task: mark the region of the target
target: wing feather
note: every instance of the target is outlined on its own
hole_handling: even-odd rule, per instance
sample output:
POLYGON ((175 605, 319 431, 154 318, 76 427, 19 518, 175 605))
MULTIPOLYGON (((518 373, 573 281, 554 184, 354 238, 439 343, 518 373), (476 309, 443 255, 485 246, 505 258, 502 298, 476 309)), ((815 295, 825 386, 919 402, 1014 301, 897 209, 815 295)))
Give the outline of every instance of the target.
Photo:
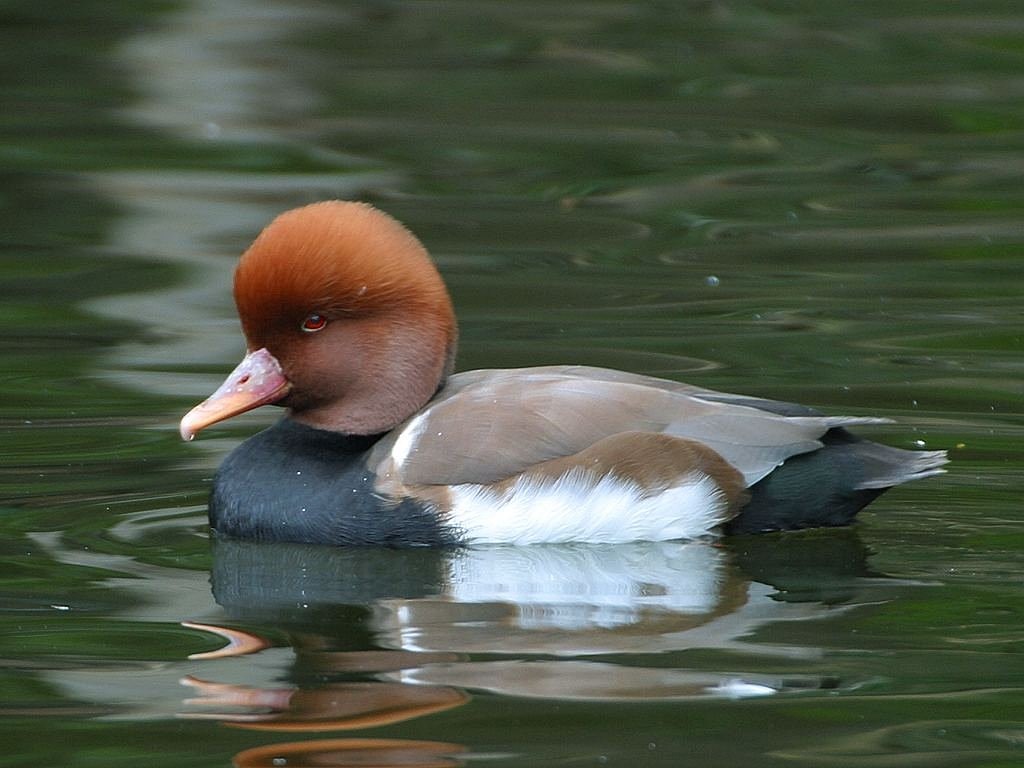
POLYGON ((577 453, 609 435, 633 431, 663 433, 698 441, 713 449, 742 474, 749 487, 791 456, 820 448, 819 438, 832 426, 871 420, 813 415, 811 409, 796 409, 797 415, 786 415, 786 404, 736 396, 732 403, 729 396, 675 382, 603 369, 579 367, 551 367, 471 372, 455 376, 413 421, 414 433, 402 424, 376 446, 372 458, 404 485, 486 484, 508 479, 541 462, 577 453), (397 441, 402 444, 402 451, 391 451, 397 441))

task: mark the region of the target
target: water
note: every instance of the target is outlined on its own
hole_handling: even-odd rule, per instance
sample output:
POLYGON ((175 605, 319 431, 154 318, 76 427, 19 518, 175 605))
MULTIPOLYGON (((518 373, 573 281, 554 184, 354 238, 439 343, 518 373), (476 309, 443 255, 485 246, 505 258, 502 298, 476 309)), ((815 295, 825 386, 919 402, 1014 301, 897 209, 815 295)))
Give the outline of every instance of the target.
POLYGON ((485 760, 500 765, 893 765, 1004 766, 1022 761, 1021 587, 1022 204, 1024 16, 1013 4, 731 3, 100 3, 9 3, 1 13, 0 212, 0 504, 3 516, 0 765, 457 765, 485 760), (176 419, 218 383, 243 350, 228 291, 233 259, 275 212, 326 196, 368 199, 408 223, 438 258, 462 322, 460 369, 579 361, 816 405, 832 413, 879 414, 900 422, 869 430, 885 443, 951 450, 950 474, 888 493, 852 529, 696 543, 481 549, 455 553, 354 551, 209 545, 204 526, 208 479, 226 450, 275 416, 268 410, 237 419, 187 446, 177 440, 176 419))

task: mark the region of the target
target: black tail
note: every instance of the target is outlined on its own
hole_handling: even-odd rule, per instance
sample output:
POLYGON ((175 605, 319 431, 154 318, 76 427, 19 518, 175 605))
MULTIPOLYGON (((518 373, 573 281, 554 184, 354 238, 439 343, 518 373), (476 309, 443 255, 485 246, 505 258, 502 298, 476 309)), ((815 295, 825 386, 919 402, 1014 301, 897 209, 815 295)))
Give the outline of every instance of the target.
POLYGON ((792 457, 750 488, 751 499, 738 516, 727 524, 726 532, 731 534, 845 525, 850 524, 860 510, 891 486, 945 472, 942 466, 947 462, 946 451, 906 451, 861 439, 842 428, 833 428, 822 439, 822 449, 792 457))

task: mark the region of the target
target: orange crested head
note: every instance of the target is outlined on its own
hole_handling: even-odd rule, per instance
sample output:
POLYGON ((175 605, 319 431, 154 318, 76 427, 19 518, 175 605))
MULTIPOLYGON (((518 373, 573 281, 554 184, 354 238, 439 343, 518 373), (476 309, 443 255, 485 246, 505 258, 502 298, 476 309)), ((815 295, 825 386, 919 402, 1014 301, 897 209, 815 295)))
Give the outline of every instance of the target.
POLYGON ((408 314, 408 323, 420 323, 426 318, 454 342, 456 323, 447 290, 428 253, 418 239, 397 220, 367 204, 343 201, 324 201, 282 213, 267 226, 241 258, 234 277, 234 293, 240 319, 251 349, 267 346, 274 337, 288 330, 300 329, 310 316, 332 320, 386 313, 408 314))
POLYGON ((354 434, 376 434, 392 428, 421 408, 442 386, 453 367, 458 332, 454 312, 445 285, 423 245, 398 221, 366 204, 331 200, 288 211, 269 224, 242 256, 235 274, 235 298, 249 353, 213 395, 191 411, 182 421, 181 434, 189 439, 205 427, 264 404, 286 406, 291 418, 318 428, 354 434))

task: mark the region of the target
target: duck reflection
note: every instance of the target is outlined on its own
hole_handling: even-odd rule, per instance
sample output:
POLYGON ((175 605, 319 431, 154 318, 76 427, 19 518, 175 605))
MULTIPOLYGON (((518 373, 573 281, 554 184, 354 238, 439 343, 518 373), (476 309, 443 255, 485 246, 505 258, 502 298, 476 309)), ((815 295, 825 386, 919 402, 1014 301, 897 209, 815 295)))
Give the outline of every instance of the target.
POLYGON ((287 685, 270 687, 218 683, 187 676, 181 681, 198 695, 183 702, 190 710, 186 717, 193 719, 214 719, 239 727, 266 731, 305 732, 349 730, 383 726, 439 712, 465 703, 469 698, 463 691, 441 686, 412 686, 399 683, 379 682, 334 682, 312 687, 303 687, 287 685))
MULTIPOLYGON (((834 685, 832 680, 800 675, 782 678, 762 674, 637 664, 637 655, 701 648, 794 659, 816 659, 821 653, 813 647, 770 644, 751 640, 758 628, 768 623, 821 618, 854 595, 857 580, 866 574, 864 548, 851 532, 824 535, 736 538, 727 547, 713 541, 639 543, 631 545, 496 546, 444 551, 345 549, 216 541, 212 588, 231 619, 288 627, 297 655, 297 668, 318 676, 358 672, 374 676, 372 685, 422 685, 453 707, 456 700, 438 692, 447 688, 485 690, 523 696, 593 699, 763 696, 790 689, 834 685), (347 643, 389 649, 368 655, 337 648, 338 637, 348 637, 347 643), (787 600, 774 584, 781 580, 798 588, 787 600), (627 660, 588 657, 631 654, 627 660), (480 653, 511 658, 479 659, 480 653), (746 574, 757 571, 758 582, 746 574)), ((402 687, 393 690, 397 701, 406 693, 402 687)), ((309 702, 300 707, 308 719, 309 702)))
MULTIPOLYGON (((773 657, 800 661, 820 657, 818 648, 759 643, 751 635, 768 623, 820 618, 855 600, 867 574, 865 549, 852 531, 712 541, 527 547, 496 546, 444 551, 341 549, 284 544, 214 541, 213 594, 227 614, 223 622, 185 625, 221 636, 225 646, 189 658, 211 666, 211 675, 189 674, 181 680, 193 693, 184 703, 183 717, 218 720, 233 727, 281 733, 337 732, 389 725, 437 713, 468 703, 470 690, 539 698, 611 701, 772 696, 791 690, 834 687, 839 682, 819 675, 779 676, 749 672, 683 667, 665 653, 693 649, 735 652, 725 658, 773 657), (283 678, 278 656, 276 683, 211 680, 231 657, 250 656, 257 660, 282 651, 282 642, 261 637, 263 630, 284 637, 293 657, 283 678)), ((466 747, 444 741, 327 738, 274 744, 239 752, 235 765, 390 765, 459 765, 466 747)))
POLYGON ((268 745, 243 751, 235 756, 233 763, 238 768, 268 768, 286 765, 292 768, 308 766, 334 766, 338 768, 346 766, 374 766, 381 768, 392 766, 407 768, 444 768, 463 764, 453 756, 465 751, 464 746, 442 742, 386 739, 329 739, 268 745))
MULTIPOLYGON (((783 604, 771 599, 772 588, 751 583, 729 564, 728 552, 708 542, 657 542, 620 545, 479 548, 453 553, 447 563, 445 591, 436 597, 379 600, 375 603, 373 624, 378 643, 406 650, 448 650, 461 652, 571 656, 617 653, 651 653, 695 647, 749 649, 746 637, 762 622, 811 617, 822 610, 817 604, 783 604)), ((756 652, 801 656, 817 653, 813 650, 757 645, 756 652)))

